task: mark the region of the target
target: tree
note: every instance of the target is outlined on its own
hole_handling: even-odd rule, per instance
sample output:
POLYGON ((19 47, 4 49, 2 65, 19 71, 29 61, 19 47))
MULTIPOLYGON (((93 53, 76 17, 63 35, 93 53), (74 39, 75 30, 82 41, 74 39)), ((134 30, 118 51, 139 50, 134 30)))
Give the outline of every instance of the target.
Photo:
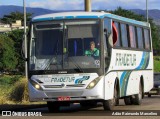
POLYGON ((17 63, 17 59, 15 53, 14 43, 13 40, 12 40, 8 37, 5 35, 0 35, 0 70, 9 71, 14 70, 16 67, 17 63))
POLYGON ((24 70, 24 60, 23 60, 21 55, 22 47, 22 42, 23 34, 24 34, 23 30, 14 30, 10 32, 6 35, 14 41, 14 47, 16 52, 15 55, 17 58, 17 64, 16 68, 20 71, 23 72, 24 70))
MULTIPOLYGON (((24 16, 23 13, 16 11, 17 12, 12 12, 8 15, 4 15, 4 16, 1 20, 3 23, 10 24, 16 21, 17 20, 22 20, 22 24, 24 20, 24 16)), ((27 13, 26 15, 27 21, 30 21, 32 14, 31 13, 27 13)))

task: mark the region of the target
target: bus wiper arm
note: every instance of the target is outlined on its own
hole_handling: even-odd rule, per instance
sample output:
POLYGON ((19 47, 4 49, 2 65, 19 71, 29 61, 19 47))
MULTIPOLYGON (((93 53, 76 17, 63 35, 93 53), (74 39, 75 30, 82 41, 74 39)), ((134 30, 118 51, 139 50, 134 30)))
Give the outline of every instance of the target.
POLYGON ((74 64, 76 68, 73 69, 77 72, 81 72, 79 73, 83 72, 82 73, 84 72, 80 66, 70 58, 70 61, 74 64))

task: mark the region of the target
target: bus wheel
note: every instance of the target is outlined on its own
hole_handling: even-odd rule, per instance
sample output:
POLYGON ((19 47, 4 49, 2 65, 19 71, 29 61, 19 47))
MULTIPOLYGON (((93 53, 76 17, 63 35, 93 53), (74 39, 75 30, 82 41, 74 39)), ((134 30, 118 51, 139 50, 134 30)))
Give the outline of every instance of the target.
POLYGON ((151 97, 151 94, 148 94, 148 97, 151 97))
POLYGON ((132 105, 133 103, 132 97, 130 96, 126 96, 128 97, 124 97, 124 101, 126 105, 132 105))
POLYGON ((49 112, 53 113, 51 112, 58 112, 60 108, 60 104, 57 102, 47 102, 47 105, 49 112))
POLYGON ((133 96, 135 97, 131 100, 133 100, 133 104, 138 105, 140 105, 142 101, 142 97, 143 93, 142 90, 142 86, 140 82, 139 89, 139 93, 133 96))
POLYGON ((103 105, 104 110, 113 110, 114 106, 118 105, 119 104, 119 100, 117 94, 117 90, 115 86, 114 90, 114 94, 113 99, 108 100, 104 100, 103 105))

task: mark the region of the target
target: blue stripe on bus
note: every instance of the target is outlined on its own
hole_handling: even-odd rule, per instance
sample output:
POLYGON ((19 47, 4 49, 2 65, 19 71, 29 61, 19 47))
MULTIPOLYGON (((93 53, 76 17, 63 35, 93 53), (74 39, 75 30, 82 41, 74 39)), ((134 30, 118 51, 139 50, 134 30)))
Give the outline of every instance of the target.
POLYGON ((64 18, 65 17, 59 16, 61 17, 53 17, 53 19, 60 20, 64 18))
POLYGON ((91 19, 100 18, 97 16, 77 16, 74 18, 81 19, 86 19, 93 18, 91 19))
MULTIPOLYGON (((37 18, 37 19, 33 19, 32 21, 34 22, 37 22, 37 21, 63 20, 63 19, 97 19, 98 18, 101 18, 97 16, 65 16, 63 17, 63 16, 60 16, 61 17, 37 18)), ((102 18, 102 17, 101 17, 102 18)))
POLYGON ((69 19, 74 19, 74 16, 67 16, 64 18, 69 19))
MULTIPOLYGON (((125 96, 126 95, 128 83, 129 77, 132 71, 124 71, 121 76, 120 79, 121 94, 121 96, 125 96), (125 88, 124 92, 122 92, 122 88, 123 90, 125 88), (128 76, 126 75, 129 74, 128 76), (126 78, 126 82, 125 80, 126 78)), ((141 60, 139 66, 136 68, 134 68, 138 70, 141 69, 146 69, 147 68, 149 64, 150 54, 146 52, 143 52, 141 60)))
POLYGON ((120 79, 120 87, 122 87, 123 81, 124 78, 127 73, 128 72, 124 71, 121 76, 120 79))
POLYGON ((51 17, 47 17, 49 18, 39 18, 31 20, 34 22, 41 21, 49 21, 54 19, 51 17))
POLYGON ((138 67, 135 69, 141 69, 144 63, 145 59, 146 52, 145 54, 145 52, 143 52, 142 58, 140 63, 138 67))
MULTIPOLYGON (((134 68, 138 70, 141 69, 144 63, 146 53, 144 51, 143 53, 140 64, 139 65, 137 68, 134 68)), ((127 71, 124 71, 121 76, 120 81, 120 86, 122 86, 124 78, 127 73, 127 71)))

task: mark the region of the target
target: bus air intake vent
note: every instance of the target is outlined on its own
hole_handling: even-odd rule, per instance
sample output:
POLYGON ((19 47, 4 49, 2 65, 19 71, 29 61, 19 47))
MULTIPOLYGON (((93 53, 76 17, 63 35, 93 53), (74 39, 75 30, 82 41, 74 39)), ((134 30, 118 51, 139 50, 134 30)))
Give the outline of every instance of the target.
POLYGON ((84 84, 75 84, 71 85, 65 85, 68 87, 84 87, 86 85, 84 84))
POLYGON ((61 88, 65 86, 62 85, 42 85, 46 88, 61 88))
POLYGON ((83 93, 83 91, 71 91, 73 92, 70 91, 68 92, 45 92, 48 97, 52 97, 65 96, 81 96, 83 93))

